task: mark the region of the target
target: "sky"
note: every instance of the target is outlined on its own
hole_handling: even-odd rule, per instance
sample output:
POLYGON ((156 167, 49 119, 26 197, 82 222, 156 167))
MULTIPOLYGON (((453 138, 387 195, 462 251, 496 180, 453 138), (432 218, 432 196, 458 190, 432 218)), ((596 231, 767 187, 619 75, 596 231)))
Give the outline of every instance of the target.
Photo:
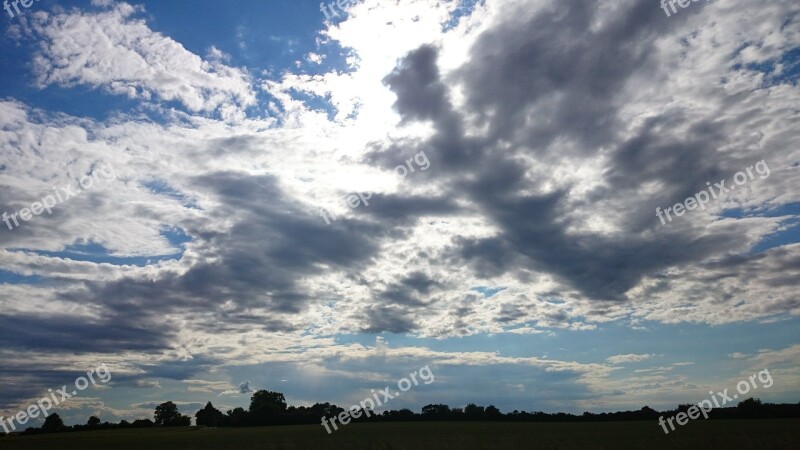
POLYGON ((221 411, 247 405, 254 389, 281 391, 292 406, 329 402, 346 407, 428 365, 436 381, 416 386, 384 406, 417 410, 430 403, 496 405, 501 411, 598 412, 694 404, 767 368, 775 383, 748 394, 769 402, 800 402, 800 4, 793 0, 738 0, 695 2, 674 11, 654 0, 361 0, 331 13, 310 0, 187 1, 44 0, 0 12, 0 288, 0 413, 8 417, 104 363, 111 381, 90 386, 56 408, 67 424, 84 423, 91 414, 110 422, 152 417, 154 406, 169 400, 191 415, 210 400, 221 411))

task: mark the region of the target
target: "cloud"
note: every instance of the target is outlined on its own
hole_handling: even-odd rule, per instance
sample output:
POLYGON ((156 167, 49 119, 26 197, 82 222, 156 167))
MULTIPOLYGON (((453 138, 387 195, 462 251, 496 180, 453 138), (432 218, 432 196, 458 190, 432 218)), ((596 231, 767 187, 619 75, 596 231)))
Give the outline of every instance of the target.
MULTIPOLYGON (((69 115, 12 99, 0 102, 0 205, 14 211, 107 161, 118 171, 118 179, 11 233, 0 223, 0 269, 5 295, 0 298, 1 380, 11 387, 0 394, 2 408, 75 377, 76 365, 103 359, 115 364, 115 389, 180 385, 195 395, 248 393, 248 381, 236 388, 218 375, 226 370, 259 385, 278 380, 306 379, 281 373, 262 379, 238 369, 270 363, 293 374, 335 378, 345 388, 361 378, 377 382, 396 375, 374 369, 411 358, 441 366, 450 377, 502 375, 515 394, 545 379, 554 409, 567 393, 586 397, 569 405, 591 408, 603 402, 633 403, 670 390, 689 391, 695 380, 662 376, 672 366, 640 370, 638 378, 610 379, 617 367, 562 358, 506 357, 492 352, 437 352, 421 342, 473 335, 599 336, 609 323, 658 325, 691 322, 705 325, 796 318, 800 245, 792 242, 761 250, 757 245, 798 218, 790 206, 800 201, 796 187, 800 142, 792 112, 800 100, 798 84, 761 71, 799 45, 797 4, 788 1, 708 3, 668 21, 652 2, 488 1, 451 24, 453 2, 368 0, 353 7, 347 18, 325 30, 309 60, 321 71, 334 59, 328 45, 347 47, 347 67, 316 74, 286 72, 274 77, 227 65, 235 59, 211 45, 204 60, 147 24, 139 7, 103 0, 94 3, 99 9, 31 13, 26 32, 40 40, 32 64, 38 86, 66 93, 79 85, 130 98, 139 108, 100 121, 69 115), (773 174, 664 227, 655 216, 655 208, 674 204, 764 158, 773 174), (337 344, 337 335, 407 333, 405 349, 337 344), (424 150, 431 169, 400 178, 392 169, 424 150), (351 210, 340 201, 349 192, 372 192, 371 205, 351 210), (490 299, 470 289, 474 286, 504 286, 490 299), (327 226, 319 208, 331 208, 339 219, 327 226), (9 383, 19 373, 31 373, 31 385, 9 383), (169 231, 181 230, 189 242, 175 244, 169 231), (310 104, 330 100, 331 116, 310 104), (277 118, 258 117, 251 106, 263 107, 277 118), (619 399, 628 381, 637 394, 619 399), (256 103, 256 88, 270 100, 256 103)), ((792 348, 758 353, 741 362, 773 366, 793 381, 792 348)), ((611 365, 644 361, 655 354, 619 354, 606 359, 611 365)), ((504 401, 524 409, 523 400, 509 394, 504 401)), ((308 389, 301 401, 317 400, 308 389)))
POLYGON ((219 396, 230 395, 235 395, 246 394, 251 393, 256 391, 250 388, 250 380, 240 383, 237 389, 227 390, 220 393, 219 396))
POLYGON ((146 380, 140 379, 135 381, 135 386, 139 388, 152 388, 161 389, 162 387, 159 382, 158 380, 146 380))
MULTIPOLYGON (((457 49, 470 57, 458 58, 437 43, 406 42, 400 62, 381 71, 366 65, 344 78, 290 78, 274 83, 284 89, 330 93, 337 100, 368 69, 373 82, 383 88, 404 126, 381 127, 382 137, 362 147, 342 140, 335 126, 287 98, 284 106, 297 115, 296 129, 269 129, 272 122, 255 120, 222 130, 212 121, 194 122, 192 126, 142 124, 124 117, 120 122, 94 123, 77 118, 51 117, 18 104, 4 103, 4 115, 20 129, 3 144, 10 149, 23 141, 22 156, 5 158, 7 173, 22 173, 38 153, 55 159, 62 143, 81 150, 79 161, 102 154, 120 168, 123 181, 61 213, 59 231, 43 220, 16 234, 0 236, 7 249, 60 250, 79 241, 100 242, 114 255, 155 254, 175 251, 159 232, 177 226, 194 239, 182 262, 141 269, 8 252, 7 270, 87 281, 53 298, 64 305, 86 297, 100 309, 135 312, 156 294, 170 298, 157 312, 137 319, 140 326, 183 308, 201 312, 196 327, 230 331, 259 320, 270 331, 291 331, 308 324, 331 331, 415 332, 425 336, 455 336, 528 326, 585 329, 629 315, 664 322, 689 320, 716 323, 764 318, 797 311, 790 277, 775 284, 773 273, 795 269, 797 247, 785 246, 760 254, 738 254, 778 228, 782 218, 721 219, 721 209, 698 213, 665 230, 653 216, 654 205, 664 205, 710 180, 733 173, 749 158, 707 150, 719 145, 756 145, 777 162, 769 183, 736 199, 740 205, 789 202, 791 172, 777 148, 793 148, 780 109, 766 106, 776 132, 760 131, 735 104, 726 109, 731 119, 713 133, 704 131, 714 111, 691 110, 689 97, 719 103, 720 91, 682 92, 673 85, 696 71, 680 58, 699 58, 711 51, 699 38, 687 43, 687 56, 676 55, 667 44, 697 22, 665 21, 643 1, 616 8, 543 2, 528 11, 512 1, 474 18, 475 29, 453 28, 439 38, 463 42, 457 49), (348 147, 353 155, 337 149, 339 178, 378 185, 371 204, 328 226, 314 212, 328 194, 347 188, 323 185, 327 156, 307 148, 326 146, 348 147), (654 108, 636 93, 658 76, 641 79, 644 71, 668 78, 658 96, 677 95, 673 110, 654 108), (386 173, 422 149, 432 160, 431 170, 398 182, 386 173), (466 301, 460 285, 509 285, 485 308, 466 301), (169 180, 170 189, 193 201, 191 208, 162 193, 135 189, 154 179, 169 180), (723 315, 709 313, 722 302, 732 305, 755 284, 767 303, 748 301, 723 315), (327 317, 327 308, 313 299, 318 293, 353 306, 354 313, 327 317), (416 272, 439 281, 423 293, 403 283, 416 272), (723 280, 725 291, 703 289, 708 280, 723 280), (89 228, 83 219, 89 207, 97 226, 89 228), (321 123, 321 140, 304 132, 321 123), (618 64, 609 66, 603 54, 617 54, 618 64), (725 276, 732 271, 748 274, 748 280, 725 276), (321 194, 309 194, 307 178, 321 194), (156 148, 177 149, 168 153, 153 153, 156 148), (150 204, 145 212, 131 205, 150 204), (548 301, 554 292, 561 303, 548 301)), ((176 50, 178 44, 135 19, 136 8, 121 3, 100 12, 40 14, 32 26, 49 43, 40 52, 48 75, 57 70, 73 71, 47 80, 97 80, 99 87, 115 76, 84 72, 84 65, 61 67, 53 63, 57 51, 75 44, 60 40, 90 25, 123 43, 104 52, 84 44, 76 53, 93 51, 94 58, 117 58, 107 52, 140 50, 143 57, 118 56, 128 61, 156 61, 177 80, 208 80, 179 92, 207 92, 238 85, 222 97, 244 99, 250 82, 221 81, 203 73, 204 61, 176 50), (131 49, 138 39, 153 45, 131 49)), ((37 198, 47 177, 40 180, 6 179, 14 198, 37 198)), ((365 54, 372 52, 344 25, 331 33, 365 54)), ((431 27, 441 10, 424 10, 428 15, 417 21, 398 21, 397 27, 431 27)), ((787 8, 773 5, 759 12, 758 20, 774 24, 787 8)), ((36 161, 36 172, 55 174, 64 160, 36 161)), ((126 72, 123 77, 157 94, 157 85, 126 72)), ((373 116, 364 113, 346 122, 360 131, 373 116)), ((706 39, 729 35, 729 28, 708 27, 706 39)), ((103 63, 90 70, 128 70, 126 66, 103 63)), ((718 60, 717 73, 742 72, 718 60)), ((785 84, 752 91, 755 100, 785 84)), ((778 48, 790 47, 792 36, 781 34, 778 48)), ((347 24, 370 20, 354 11, 347 24)), ((223 59, 213 46, 209 60, 223 59)))
MULTIPOLYGON (((385 80, 396 96, 394 106, 404 123, 425 122, 433 128, 429 138, 418 140, 397 139, 373 150, 366 161, 388 169, 392 154, 425 150, 435 167, 448 167, 448 174, 436 180, 436 188, 472 207, 468 213, 483 215, 494 228, 488 237, 457 236, 448 256, 470 266, 479 279, 510 275, 528 281, 528 270, 553 276, 561 291, 576 290, 582 298, 599 302, 606 313, 611 305, 637 300, 636 312, 652 320, 744 321, 779 310, 798 312, 788 287, 757 283, 773 293, 769 308, 752 301, 728 315, 708 314, 721 303, 716 291, 706 289, 689 274, 719 258, 741 271, 763 265, 746 276, 727 280, 731 302, 745 292, 736 280, 772 278, 774 271, 795 271, 796 248, 790 245, 766 255, 742 254, 788 218, 759 217, 738 220, 722 218, 723 209, 743 205, 758 207, 778 201, 778 184, 789 190, 786 177, 736 194, 724 208, 720 205, 665 228, 654 219, 654 208, 692 195, 707 182, 730 176, 766 154, 788 173, 797 155, 786 158, 779 149, 797 138, 781 133, 768 144, 745 108, 729 110, 730 120, 714 128, 721 91, 705 89, 682 93, 674 86, 697 71, 687 60, 703 60, 715 35, 731 35, 729 27, 705 27, 703 38, 688 42, 689 56, 677 54, 667 46, 692 26, 701 26, 697 16, 686 22, 666 21, 645 1, 618 8, 567 2, 544 2, 528 10, 509 3, 497 20, 503 24, 484 31, 471 45, 467 62, 444 73, 448 50, 427 44, 409 52, 385 80), (643 73, 656 73, 667 82, 659 98, 671 95, 679 101, 670 109, 655 108, 637 93, 648 83, 643 73), (646 293, 668 296, 671 300, 639 302, 652 278, 679 271, 686 266, 685 275, 646 293), (693 306, 703 310, 704 318, 666 305, 687 298, 673 294, 685 288, 692 291, 693 306), (691 108, 698 95, 712 108, 691 108), (747 147, 755 152, 749 157, 731 149, 747 147), (721 144, 732 151, 717 152, 721 144)), ((776 26, 789 11, 783 2, 760 13, 758 19, 776 26)), ((778 46, 785 52, 799 43, 794 35, 783 35, 778 46)), ((717 61, 717 74, 741 73, 726 61, 717 61)), ((788 130, 787 117, 775 109, 767 113, 788 130)), ((796 97, 797 90, 782 84, 781 92, 796 97)), ((729 53, 746 42, 733 40, 729 53)), ((769 87, 751 95, 759 98, 769 87)), ((588 314, 593 321, 603 314, 588 314)))
POLYGON ((41 40, 40 51, 35 55, 33 65, 39 87, 55 84, 62 87, 85 85, 134 99, 149 100, 154 97, 161 101, 177 101, 190 111, 209 113, 217 111, 224 117, 230 119, 243 117, 242 108, 255 104, 255 95, 250 77, 245 70, 222 65, 222 53, 212 50, 212 59, 207 61, 188 51, 178 42, 150 29, 144 20, 135 18, 136 14, 143 11, 143 7, 135 7, 123 2, 113 4, 105 2, 106 11, 84 13, 76 11, 49 14, 42 12, 32 15, 29 32, 41 40))
MULTIPOLYGON (((194 412, 204 407, 206 403, 196 402, 186 402, 172 401, 178 408, 181 413, 188 415, 194 415, 194 412)), ((159 401, 144 402, 138 403, 131 405, 135 408, 142 409, 154 409, 163 403, 170 400, 164 400, 163 402, 159 401)))
MULTIPOLYGON (((617 364, 634 362, 638 362, 646 360, 656 356, 655 354, 621 354, 619 355, 615 355, 607 358, 607 362, 608 361, 613 364, 617 364)), ((656 370, 662 370, 661 368, 656 370)))

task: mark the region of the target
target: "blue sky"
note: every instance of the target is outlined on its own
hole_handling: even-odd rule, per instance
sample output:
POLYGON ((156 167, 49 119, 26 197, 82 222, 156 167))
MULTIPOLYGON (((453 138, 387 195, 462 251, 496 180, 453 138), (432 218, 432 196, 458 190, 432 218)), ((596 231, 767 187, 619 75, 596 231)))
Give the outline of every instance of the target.
POLYGON ((797 118, 800 42, 795 32, 800 8, 792 1, 698 2, 668 18, 653 1, 599 2, 540 0, 363 0, 329 22, 316 1, 44 1, 0 22, 0 214, 0 383, 0 416, 9 416, 102 362, 113 373, 109 384, 90 388, 58 409, 68 423, 84 423, 91 414, 110 421, 151 417, 154 406, 169 399, 190 415, 210 400, 221 410, 247 405, 253 389, 278 390, 295 406, 327 401, 346 406, 428 364, 436 378, 386 405, 417 410, 429 403, 497 405, 501 410, 596 412, 693 403, 767 368, 776 383, 754 395, 770 402, 797 402, 800 395, 800 233, 800 136, 797 118), (685 201, 720 179, 737 188, 697 209, 685 201), (679 204, 690 210, 662 224, 655 211, 679 204), (758 172, 744 183, 733 182, 750 167, 758 172), (52 213, 35 211, 51 201, 52 213), (104 167, 114 175, 94 177, 104 167))

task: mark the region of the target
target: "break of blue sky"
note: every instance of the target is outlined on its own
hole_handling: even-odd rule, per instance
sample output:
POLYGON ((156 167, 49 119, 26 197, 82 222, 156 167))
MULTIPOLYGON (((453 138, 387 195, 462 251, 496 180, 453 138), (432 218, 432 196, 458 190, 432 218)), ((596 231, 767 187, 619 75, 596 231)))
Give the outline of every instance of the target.
POLYGON ((761 72, 765 75, 764 85, 775 85, 784 83, 797 84, 798 79, 800 79, 800 48, 795 48, 786 52, 779 57, 771 59, 765 62, 748 64, 746 67, 751 70, 761 72))
MULTIPOLYGON (((590 331, 561 331, 548 335, 524 335, 503 334, 444 339, 421 339, 403 335, 383 334, 380 338, 390 347, 424 346, 440 352, 497 352, 510 357, 525 357, 532 356, 562 360, 578 360, 602 363, 618 353, 652 355, 646 360, 626 364, 611 376, 614 380, 637 376, 635 371, 657 371, 675 377, 688 377, 698 384, 699 395, 708 390, 729 388, 726 377, 722 374, 748 370, 746 358, 757 354, 766 348, 790 346, 797 341, 798 318, 771 323, 771 334, 760 333, 761 327, 757 324, 736 324, 711 327, 696 325, 667 325, 645 322, 647 329, 631 334, 628 326, 613 324, 590 331), (668 335, 671 339, 657 339, 668 335)), ((250 381, 250 388, 277 390, 285 393, 290 404, 306 404, 311 400, 328 401, 343 405, 359 402, 370 389, 381 389, 394 380, 353 382, 345 379, 310 379, 289 365, 260 364, 227 367, 228 375, 250 381)), ((249 395, 208 395, 202 398, 184 393, 182 383, 161 378, 161 392, 134 397, 125 397, 124 401, 157 402, 165 395, 170 395, 184 405, 183 409, 187 414, 194 411, 207 400, 219 405, 248 407, 249 395)), ((463 388, 461 398, 450 406, 462 407, 469 402, 485 403, 494 401, 491 396, 499 394, 492 388, 492 381, 502 383, 511 380, 516 368, 506 367, 490 373, 470 369, 470 376, 490 379, 480 390, 463 388)), ((543 398, 534 396, 506 402, 506 409, 551 410, 558 407, 549 395, 543 398)), ((389 408, 416 407, 420 397, 430 398, 433 403, 450 399, 437 389, 435 383, 430 386, 419 386, 415 402, 399 398, 389 408)), ((570 379, 570 374, 553 373, 536 378, 540 389, 546 386, 556 386, 570 379)), ((367 346, 375 345, 375 335, 344 335, 336 339, 341 343, 357 343, 367 346)), ((459 369, 433 365, 433 373, 441 379, 457 379, 459 369)), ((419 368, 408 362, 392 369, 398 379, 419 368)), ((675 407, 676 397, 651 401, 648 406, 664 409, 675 407)), ((780 396, 764 390, 756 395, 767 401, 781 401, 780 396)), ((609 408, 571 408, 567 412, 580 413, 585 410, 602 411, 609 408)), ((620 395, 618 409, 626 409, 625 397, 620 395)), ((171 372, 172 377, 179 376, 180 372, 171 372)), ((580 396, 580 391, 568 394, 580 396)))
MULTIPOLYGON (((645 320, 639 324, 641 329, 631 331, 630 325, 624 322, 618 322, 601 325, 596 329, 579 331, 557 330, 535 334, 522 334, 505 333, 444 339, 420 338, 412 336, 385 333, 380 336, 393 347, 424 346, 438 351, 453 352, 479 351, 486 352, 496 352, 507 357, 527 357, 531 356, 561 360, 576 360, 602 363, 609 357, 620 354, 655 354, 653 358, 635 364, 635 368, 664 366, 680 362, 693 362, 694 366, 681 369, 696 374, 703 373, 712 378, 715 373, 708 368, 728 365, 730 360, 729 355, 737 352, 753 355, 766 348, 783 348, 793 345, 797 338, 800 319, 790 318, 779 320, 769 323, 770 334, 760 333, 765 323, 742 323, 713 326, 698 324, 662 324, 645 320), (660 339, 661 336, 669 336, 669 339, 660 339)), ((375 335, 355 334, 336 337, 336 341, 343 344, 358 343, 366 346, 375 344, 375 335)))
POLYGON ((149 189, 153 193, 167 196, 180 202, 184 206, 188 208, 197 208, 196 202, 192 199, 189 198, 184 194, 176 190, 163 180, 150 180, 142 183, 143 186, 149 189))
POLYGON ((44 256, 69 259, 75 261, 86 261, 100 264, 105 263, 117 265, 126 265, 143 266, 167 260, 178 260, 182 257, 184 244, 191 241, 191 238, 186 235, 183 230, 177 229, 163 230, 162 235, 175 250, 171 253, 164 255, 130 256, 116 256, 110 253, 108 249, 97 243, 78 243, 67 246, 64 250, 55 252, 49 251, 37 251, 34 253, 44 256))
POLYGON ((783 229, 773 234, 767 236, 752 248, 752 252, 762 252, 769 249, 779 247, 790 244, 796 243, 800 241, 800 221, 796 218, 792 218, 782 224, 783 229))
POLYGON ((485 297, 489 298, 505 289, 506 288, 498 287, 494 288, 492 287, 478 286, 471 289, 473 290, 480 293, 485 297))
POLYGON ((776 208, 760 208, 755 210, 749 211, 740 208, 723 211, 722 216, 738 219, 750 217, 769 217, 782 218, 780 230, 766 236, 750 250, 756 253, 773 248, 789 244, 800 242, 800 222, 797 217, 800 216, 800 203, 793 203, 781 205, 776 208))
MULTIPOLYGON (((204 57, 212 46, 226 53, 232 66, 246 67, 253 75, 269 79, 278 79, 285 70, 298 70, 305 73, 322 73, 332 70, 347 70, 344 60, 347 52, 334 42, 324 45, 326 59, 320 64, 311 64, 304 58, 308 53, 320 51, 317 40, 324 16, 319 9, 318 2, 281 0, 277 1, 239 0, 235 4, 210 0, 185 0, 173 2, 153 1, 136 2, 147 10, 140 17, 149 19, 148 24, 152 29, 180 42, 186 49, 204 57), (299 70, 296 61, 301 63, 299 70)), ((49 87, 42 89, 33 86, 28 57, 38 44, 34 41, 15 42, 6 35, 9 25, 16 23, 6 17, 0 24, 0 38, 4 43, 0 59, 0 70, 4 75, 0 90, 0 97, 13 97, 31 105, 75 115, 103 119, 114 113, 137 111, 139 103, 122 96, 109 95, 101 90, 79 85, 68 89, 49 87)), ((66 8, 76 7, 82 10, 92 10, 89 0, 67 0, 54 2, 66 8)), ((270 115, 263 106, 250 111, 258 115, 270 115)), ((144 109, 150 118, 158 120, 158 114, 144 109)), ((52 5, 36 4, 28 12, 52 5)), ((261 100, 271 99, 269 95, 261 93, 261 100)))
POLYGON ((756 396, 771 401, 797 402, 800 395, 798 293, 800 135, 796 127, 800 42, 789 31, 800 15, 789 3, 714 5, 669 18, 643 1, 601 6, 548 0, 365 1, 328 23, 317 1, 263 0, 147 0, 130 2, 77 0, 41 0, 19 17, 0 19, 0 213, 16 211, 103 162, 115 167, 115 178, 10 231, 0 225, 0 320, 49 331, 35 336, 0 335, 1 380, 24 387, 0 394, 0 413, 11 414, 48 388, 60 386, 101 361, 110 366, 114 381, 61 411, 68 423, 83 423, 90 413, 109 421, 150 417, 155 404, 172 399, 189 415, 209 400, 220 408, 247 407, 251 389, 278 390, 294 405, 329 401, 346 406, 428 364, 437 381, 415 387, 388 408, 495 403, 501 410, 590 411, 668 407, 701 400, 708 390, 729 387, 744 374, 770 367, 776 386, 756 396), (654 213, 740 161, 768 161, 772 175, 663 227, 654 213), (424 150, 432 171, 398 178, 391 169, 424 150), (370 203, 353 212, 341 199, 341 192, 371 192, 370 203), (330 226, 317 213, 323 208, 338 212, 330 226))
POLYGON ((29 276, 23 275, 9 271, 4 270, 0 270, 0 284, 28 284, 37 283, 42 281, 41 277, 37 276, 29 276))

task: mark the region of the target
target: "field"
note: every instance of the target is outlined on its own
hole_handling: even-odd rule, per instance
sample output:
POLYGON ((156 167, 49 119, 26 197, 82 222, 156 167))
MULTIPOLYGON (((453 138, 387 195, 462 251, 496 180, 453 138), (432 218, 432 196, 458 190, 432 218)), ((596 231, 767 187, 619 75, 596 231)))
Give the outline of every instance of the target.
POLYGON ((419 423, 379 423, 351 424, 328 436, 321 425, 230 429, 196 428, 118 430, 0 438, 0 449, 71 450, 99 449, 128 450, 207 450, 330 449, 592 449, 669 449, 702 448, 749 449, 800 449, 800 421, 793 419, 747 421, 743 420, 696 422, 682 427, 666 436, 656 422, 556 423, 425 422, 419 423))

